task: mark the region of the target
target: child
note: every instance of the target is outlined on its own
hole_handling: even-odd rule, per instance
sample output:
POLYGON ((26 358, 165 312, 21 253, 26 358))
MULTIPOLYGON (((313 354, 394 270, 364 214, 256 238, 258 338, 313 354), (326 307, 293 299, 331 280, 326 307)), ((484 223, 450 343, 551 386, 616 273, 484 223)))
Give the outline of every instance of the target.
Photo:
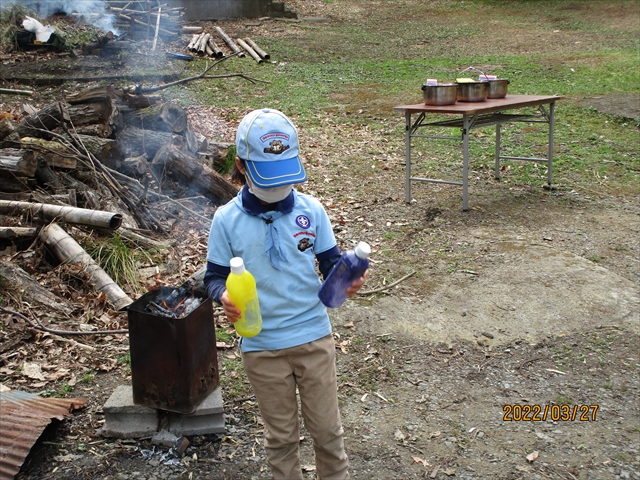
MULTIPOLYGON (((297 131, 290 119, 276 109, 254 110, 242 119, 236 134, 236 167, 246 183, 237 197, 216 211, 211 227, 208 245, 207 268, 204 280, 209 295, 222 306, 230 322, 236 322, 241 313, 229 299, 225 285, 231 257, 241 257, 256 280, 264 328, 257 336, 241 339, 242 358, 246 373, 254 391, 265 426, 265 446, 269 465, 275 479, 291 480, 302 479, 299 455, 299 428, 296 386, 300 396, 302 417, 313 441, 317 473, 320 479, 349 479, 347 456, 344 449, 343 433, 338 406, 335 361, 335 345, 326 308, 317 297, 321 283, 316 270, 316 259, 324 279, 341 256, 328 217, 319 200, 293 190, 293 185, 306 181, 306 174, 299 157, 297 131)), ((347 289, 348 296, 354 296, 364 283, 366 274, 347 289)))

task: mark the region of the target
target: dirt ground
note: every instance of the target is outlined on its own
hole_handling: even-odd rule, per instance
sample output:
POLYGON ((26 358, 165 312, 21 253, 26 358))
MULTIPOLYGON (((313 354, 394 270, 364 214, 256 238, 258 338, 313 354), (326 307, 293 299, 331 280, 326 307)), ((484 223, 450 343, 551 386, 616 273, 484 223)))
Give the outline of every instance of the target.
MULTIPOLYGON (((404 202, 403 138, 391 139, 364 129, 353 132, 357 145, 389 144, 390 162, 367 181, 368 196, 339 201, 335 192, 351 188, 348 177, 333 174, 341 159, 331 150, 331 138, 306 132, 303 125, 300 135, 322 147, 326 158, 309 169, 310 182, 302 188, 320 197, 331 215, 342 250, 364 238, 374 247, 370 278, 363 295, 330 312, 336 338, 340 401, 352 479, 375 479, 640 479, 640 209, 635 192, 555 190, 519 186, 508 188, 483 171, 478 173, 470 188, 470 211, 461 212, 459 188, 421 184, 414 187, 414 203, 404 202), (410 275, 394 287, 366 294, 410 275)), ((72 345, 35 334, 4 317, 3 343, 22 335, 16 356, 0 364, 0 382, 8 387, 39 393, 19 371, 19 362, 59 356, 77 377, 90 369, 98 372, 90 385, 78 381, 71 396, 87 398, 87 406, 68 419, 51 425, 33 448, 17 478, 24 480, 47 479, 269 479, 258 410, 254 398, 235 399, 223 393, 227 434, 194 437, 181 462, 166 462, 147 439, 114 440, 99 436, 104 417, 101 408, 118 385, 131 383, 129 367, 115 360, 128 352, 126 336, 85 340, 96 350, 90 354, 72 345)), ((191 258, 182 265, 181 274, 186 277, 203 263, 208 229, 196 223, 176 230, 175 258, 191 258)), ((637 97, 583 99, 602 111, 638 120, 637 97)), ((234 125, 213 109, 195 106, 191 110, 217 138, 230 140, 234 125)), ((305 479, 315 478, 312 444, 303 427, 302 460, 305 479)), ((3 74, 28 75, 25 64, 43 69, 44 61, 3 65, 3 74)), ((31 102, 44 106, 61 91, 55 87, 43 88, 31 102)), ((328 15, 331 4, 308 4, 308 16, 328 15)), ((221 363, 237 356, 234 349, 219 350, 221 363)), ((68 375, 46 386, 47 391, 70 381, 68 375)), ((52 65, 73 61, 51 56, 52 65)), ((83 88, 87 85, 68 84, 64 89, 83 88)), ((4 108, 16 108, 16 102, 0 104, 4 108)), ((238 375, 221 367, 222 375, 238 375)))

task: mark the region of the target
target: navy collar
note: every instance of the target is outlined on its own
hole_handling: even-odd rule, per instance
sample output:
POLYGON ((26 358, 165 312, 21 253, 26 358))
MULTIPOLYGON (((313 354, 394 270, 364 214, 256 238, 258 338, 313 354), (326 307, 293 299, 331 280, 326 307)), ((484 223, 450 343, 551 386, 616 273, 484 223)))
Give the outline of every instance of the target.
POLYGON ((241 192, 242 205, 248 214, 255 216, 269 212, 275 211, 287 214, 293 210, 295 201, 293 190, 291 192, 285 199, 279 202, 270 204, 262 204, 259 199, 249 191, 247 183, 245 184, 241 192))

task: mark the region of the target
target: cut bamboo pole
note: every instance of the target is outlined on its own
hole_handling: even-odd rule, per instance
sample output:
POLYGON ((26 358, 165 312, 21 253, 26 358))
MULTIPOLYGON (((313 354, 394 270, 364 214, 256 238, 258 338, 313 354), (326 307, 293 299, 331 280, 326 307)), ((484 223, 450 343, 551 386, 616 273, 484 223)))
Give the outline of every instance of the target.
POLYGON ((20 90, 8 89, 0 88, 0 94, 10 94, 23 95, 28 96, 33 94, 33 92, 32 91, 24 90, 20 90))
POLYGON ((245 39, 244 39, 247 44, 249 44, 258 55, 265 60, 266 60, 270 59, 270 55, 259 47, 251 38, 246 37, 245 39))
POLYGON ((56 257, 59 261, 76 265, 82 266, 86 275, 91 283, 97 291, 104 294, 116 310, 121 310, 134 302, 111 278, 66 231, 57 224, 53 223, 42 229, 40 234, 40 238, 46 246, 56 257))
POLYGON ((208 41, 211 36, 208 32, 202 38, 197 48, 198 53, 206 54, 206 47, 208 43, 208 41))
POLYGON ((214 54, 215 57, 220 58, 224 57, 224 53, 223 52, 214 41, 212 35, 209 39, 209 44, 208 42, 209 47, 213 50, 214 54))
POLYGON ((263 61, 261 57, 243 40, 239 38, 235 39, 239 45, 255 60, 259 63, 262 63, 263 61))
POLYGON ((25 227, 0 227, 0 239, 5 239, 12 240, 18 238, 32 238, 37 236, 37 228, 25 227))
POLYGON ((238 46, 220 27, 216 26, 216 31, 218 32, 225 42, 238 57, 245 57, 244 53, 238 46))
POLYGON ((41 214, 46 221, 56 220, 68 223, 79 224, 115 230, 119 228, 122 222, 122 215, 119 213, 114 213, 103 211, 40 203, 0 200, 0 214, 9 215, 16 213, 20 214, 29 213, 32 217, 41 214))
POLYGON ((155 33, 152 46, 152 51, 154 51, 156 47, 159 31, 161 15, 161 8, 159 5, 158 9, 158 13, 156 22, 155 33))
POLYGON ((194 34, 190 42, 187 46, 187 50, 194 52, 196 47, 199 43, 200 40, 204 34, 205 33, 200 33, 198 34, 194 34))

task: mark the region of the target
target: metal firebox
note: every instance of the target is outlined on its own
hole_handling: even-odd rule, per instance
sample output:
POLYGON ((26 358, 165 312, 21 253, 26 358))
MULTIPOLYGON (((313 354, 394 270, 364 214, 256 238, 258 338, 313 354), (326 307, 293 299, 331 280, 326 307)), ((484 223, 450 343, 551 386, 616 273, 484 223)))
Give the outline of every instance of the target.
POLYGON ((181 318, 172 318, 154 313, 150 313, 147 307, 150 303, 161 304, 177 290, 172 287, 161 287, 144 295, 129 306, 128 311, 133 398, 135 404, 158 409, 187 414, 192 412, 219 385, 219 373, 212 302, 210 298, 193 293, 202 303, 190 313, 181 318))

